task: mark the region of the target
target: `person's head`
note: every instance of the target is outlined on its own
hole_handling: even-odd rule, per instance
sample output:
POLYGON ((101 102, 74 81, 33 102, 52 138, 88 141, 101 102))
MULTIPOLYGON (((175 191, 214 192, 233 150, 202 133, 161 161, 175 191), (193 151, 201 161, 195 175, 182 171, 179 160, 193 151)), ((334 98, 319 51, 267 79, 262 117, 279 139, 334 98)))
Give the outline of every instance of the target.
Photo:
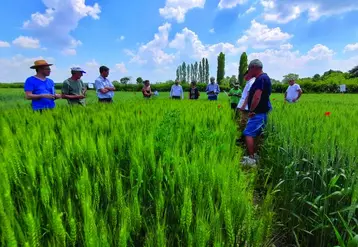
POLYGON ((109 68, 105 66, 101 66, 99 69, 100 75, 104 78, 108 77, 109 73, 109 68))
POLYGON ((149 86, 150 85, 150 81, 148 80, 146 80, 143 82, 145 86, 149 86))
POLYGON ((192 81, 191 83, 191 87, 195 88, 197 83, 195 82, 197 81, 192 81))
POLYGON ((263 65, 261 61, 257 59, 255 59, 251 61, 248 67, 250 75, 253 77, 257 77, 258 75, 262 74, 263 69, 263 65))
POLYGON ((291 85, 291 86, 295 84, 295 80, 292 78, 290 78, 289 81, 289 85, 291 85))
POLYGON ((234 86, 235 91, 236 90, 239 89, 239 84, 235 83, 234 86))
POLYGON ((175 80, 175 85, 179 85, 179 80, 175 80))
POLYGON ((79 67, 73 67, 75 68, 71 68, 71 71, 72 79, 77 80, 81 79, 81 77, 82 77, 84 73, 87 73, 84 70, 79 67))
POLYGON ((215 84, 215 78, 213 77, 210 78, 210 83, 213 84, 215 84))
POLYGON ((45 77, 49 76, 51 72, 51 70, 50 66, 54 65, 53 64, 49 64, 44 60, 38 60, 34 62, 34 65, 29 68, 34 69, 35 69, 37 74, 42 76, 45 77))

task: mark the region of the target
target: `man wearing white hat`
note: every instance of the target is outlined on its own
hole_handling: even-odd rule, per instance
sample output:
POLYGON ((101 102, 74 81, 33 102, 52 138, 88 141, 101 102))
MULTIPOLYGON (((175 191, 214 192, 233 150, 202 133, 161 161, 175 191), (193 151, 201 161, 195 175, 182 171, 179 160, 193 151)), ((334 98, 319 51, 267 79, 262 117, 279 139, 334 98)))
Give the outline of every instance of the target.
POLYGON ((69 104, 72 105, 85 105, 86 91, 86 89, 83 82, 81 78, 85 72, 84 70, 79 67, 73 67, 75 68, 71 68, 71 77, 69 78, 63 82, 62 91, 62 98, 67 99, 69 104))
POLYGON ((56 94, 53 80, 48 78, 51 72, 50 66, 53 64, 49 64, 44 60, 37 60, 30 68, 36 70, 36 75, 29 77, 25 82, 24 86, 24 90, 26 95, 26 99, 32 100, 32 109, 35 111, 40 111, 47 109, 51 109, 55 108, 55 100, 61 98, 61 94, 56 94))

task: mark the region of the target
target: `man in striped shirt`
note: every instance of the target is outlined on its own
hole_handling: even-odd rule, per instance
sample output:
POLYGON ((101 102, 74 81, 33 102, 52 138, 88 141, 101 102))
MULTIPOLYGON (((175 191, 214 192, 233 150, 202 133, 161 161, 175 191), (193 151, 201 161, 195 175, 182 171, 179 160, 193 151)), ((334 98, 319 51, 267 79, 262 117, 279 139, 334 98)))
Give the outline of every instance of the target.
POLYGON ((213 101, 217 100, 217 97, 220 92, 220 90, 219 85, 215 83, 215 79, 216 78, 212 77, 210 79, 210 84, 207 86, 206 90, 208 97, 209 100, 213 100, 213 101))

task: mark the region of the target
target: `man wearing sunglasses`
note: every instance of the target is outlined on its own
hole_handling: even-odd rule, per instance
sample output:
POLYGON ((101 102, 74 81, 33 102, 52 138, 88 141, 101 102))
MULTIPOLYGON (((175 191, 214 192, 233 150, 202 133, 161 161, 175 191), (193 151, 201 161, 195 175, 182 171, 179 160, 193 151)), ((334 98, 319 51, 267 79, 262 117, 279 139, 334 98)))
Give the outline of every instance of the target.
POLYGON ((47 109, 53 109, 55 106, 55 100, 61 98, 61 94, 56 94, 54 84, 54 80, 47 78, 51 72, 50 66, 53 64, 49 64, 44 60, 36 60, 33 66, 29 67, 36 70, 36 75, 30 77, 25 81, 24 90, 26 95, 26 99, 32 100, 32 109, 35 111, 41 111, 47 109))

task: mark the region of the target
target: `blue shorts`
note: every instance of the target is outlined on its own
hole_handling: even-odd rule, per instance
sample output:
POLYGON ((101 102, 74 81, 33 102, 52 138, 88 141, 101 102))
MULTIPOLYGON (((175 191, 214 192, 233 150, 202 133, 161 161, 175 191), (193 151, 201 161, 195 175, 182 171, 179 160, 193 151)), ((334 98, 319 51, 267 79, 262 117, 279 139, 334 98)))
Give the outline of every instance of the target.
POLYGON ((248 120, 246 127, 243 133, 246 136, 255 137, 260 136, 267 123, 267 113, 258 113, 260 114, 256 114, 248 120))
POLYGON ((208 96, 208 100, 213 100, 213 101, 217 100, 217 95, 212 95, 214 96, 208 96))

